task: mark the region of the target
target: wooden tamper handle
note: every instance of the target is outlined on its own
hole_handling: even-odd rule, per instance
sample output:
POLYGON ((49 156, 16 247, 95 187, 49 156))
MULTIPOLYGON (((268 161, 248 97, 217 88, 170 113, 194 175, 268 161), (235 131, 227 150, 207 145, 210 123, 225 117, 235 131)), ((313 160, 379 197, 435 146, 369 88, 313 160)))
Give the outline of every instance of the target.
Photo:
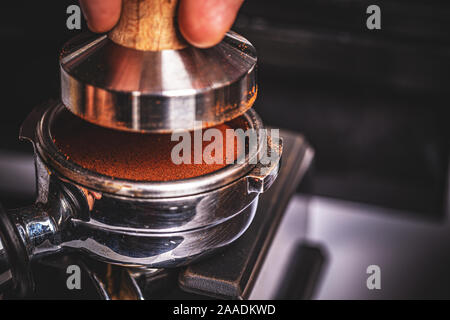
POLYGON ((153 51, 158 51, 170 49, 174 50, 183 48, 187 45, 177 30, 176 12, 178 0, 123 0, 121 16, 118 23, 109 34, 110 39, 116 43, 126 47, 140 50, 153 51))

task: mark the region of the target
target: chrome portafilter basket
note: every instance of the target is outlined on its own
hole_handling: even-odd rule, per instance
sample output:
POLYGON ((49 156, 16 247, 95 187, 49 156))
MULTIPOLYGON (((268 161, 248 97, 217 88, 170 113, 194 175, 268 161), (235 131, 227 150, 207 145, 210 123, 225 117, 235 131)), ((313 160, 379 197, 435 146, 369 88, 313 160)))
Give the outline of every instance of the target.
POLYGON ((0 206, 0 293, 6 288, 12 289, 17 296, 24 295, 33 285, 28 262, 39 256, 65 250, 73 250, 86 253, 98 260, 117 265, 153 268, 167 268, 185 265, 231 243, 244 233, 254 217, 259 197, 276 179, 280 165, 283 142, 268 135, 259 116, 251 109, 257 93, 256 74, 256 54, 252 45, 244 38, 230 31, 217 47, 206 49, 189 47, 173 33, 165 37, 158 37, 156 42, 141 42, 142 38, 156 39, 151 35, 139 34, 132 37, 122 31, 135 28, 141 32, 148 25, 155 26, 154 15, 146 13, 156 5, 163 18, 156 25, 166 25, 167 30, 173 30, 176 1, 154 0, 124 0, 121 20, 111 35, 81 35, 65 45, 60 56, 61 76, 61 100, 43 104, 32 111, 21 127, 20 139, 30 141, 34 148, 38 192, 35 204, 26 208, 5 211, 0 206), (82 119, 103 127, 126 131, 163 133, 211 127, 238 118, 245 128, 256 133, 256 148, 250 148, 243 161, 228 165, 212 173, 188 179, 162 182, 137 181, 114 178, 84 168, 67 158, 56 146, 52 132, 52 127, 60 115, 69 110, 82 119), (269 162, 257 161, 265 156, 271 157, 269 162))
POLYGON ((20 247, 20 265, 25 265, 34 257, 66 249, 83 251, 104 262, 128 266, 142 266, 156 268, 177 267, 191 262, 234 241, 247 229, 255 213, 259 194, 267 190, 276 178, 279 169, 282 145, 281 141, 275 141, 265 134, 261 120, 254 111, 250 110, 241 117, 248 127, 258 133, 258 148, 246 155, 245 162, 232 164, 207 175, 182 180, 163 182, 143 182, 119 179, 102 175, 85 169, 74 163, 58 150, 53 141, 51 127, 60 112, 68 112, 60 102, 53 102, 37 108, 31 113, 22 126, 20 138, 30 141, 34 145, 38 193, 36 203, 31 207, 1 212, 3 219, 8 219, 9 230, 2 236, 1 272, 9 272, 11 281, 26 278, 25 271, 14 270, 11 259, 20 247), (260 162, 251 161, 262 152, 266 152, 276 160, 264 165, 260 162), (15 245, 10 245, 11 237, 15 239, 15 245))

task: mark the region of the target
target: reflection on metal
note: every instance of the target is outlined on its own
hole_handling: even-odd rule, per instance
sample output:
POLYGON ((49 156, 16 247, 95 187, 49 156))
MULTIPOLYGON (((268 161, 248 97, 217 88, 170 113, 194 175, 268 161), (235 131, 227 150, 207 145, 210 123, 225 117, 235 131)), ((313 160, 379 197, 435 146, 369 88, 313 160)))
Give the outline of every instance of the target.
POLYGON ((144 300, 141 290, 127 268, 116 266, 109 264, 101 264, 103 270, 98 270, 96 274, 95 273, 95 278, 98 282, 99 287, 103 290, 105 300, 144 300))
POLYGON ((244 38, 233 32, 229 32, 221 43, 210 49, 201 49, 190 46, 179 50, 145 51, 132 49, 116 44, 107 37, 89 34, 80 35, 67 43, 62 50, 60 59, 62 100, 65 106, 75 114, 93 123, 103 126, 122 130, 164 132, 199 128, 199 121, 203 121, 203 126, 212 126, 235 118, 246 112, 253 104, 257 95, 256 70, 257 57, 254 47, 244 38))

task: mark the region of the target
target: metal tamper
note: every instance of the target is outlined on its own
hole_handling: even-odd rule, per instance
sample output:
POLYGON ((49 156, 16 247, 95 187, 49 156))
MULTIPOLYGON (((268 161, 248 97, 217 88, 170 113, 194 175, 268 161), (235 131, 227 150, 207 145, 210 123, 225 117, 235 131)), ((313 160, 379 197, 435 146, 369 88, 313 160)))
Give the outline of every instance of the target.
POLYGON ((62 99, 63 104, 75 114, 88 121, 101 126, 122 130, 145 132, 169 132, 181 130, 189 130, 213 126, 235 118, 241 115, 253 105, 257 94, 256 74, 255 70, 257 59, 254 47, 244 38, 233 32, 228 33, 220 44, 208 49, 200 49, 189 45, 182 39, 177 30, 176 13, 178 0, 124 0, 121 17, 115 28, 107 35, 82 35, 64 45, 60 59, 62 99))

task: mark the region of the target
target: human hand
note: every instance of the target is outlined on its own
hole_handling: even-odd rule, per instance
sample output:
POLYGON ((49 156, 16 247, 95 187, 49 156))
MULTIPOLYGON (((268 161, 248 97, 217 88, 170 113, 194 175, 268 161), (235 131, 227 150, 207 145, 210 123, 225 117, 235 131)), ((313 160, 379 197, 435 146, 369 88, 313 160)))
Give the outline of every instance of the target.
MULTIPOLYGON (((234 21, 238 11, 244 0, 180 0, 178 16, 178 21, 180 32, 186 40, 196 47, 205 48, 213 46, 220 42, 223 38, 225 34, 231 27, 234 21)), ((120 18, 122 0, 80 0, 81 6, 87 21, 88 27, 94 32, 106 32, 113 28, 120 18)))

